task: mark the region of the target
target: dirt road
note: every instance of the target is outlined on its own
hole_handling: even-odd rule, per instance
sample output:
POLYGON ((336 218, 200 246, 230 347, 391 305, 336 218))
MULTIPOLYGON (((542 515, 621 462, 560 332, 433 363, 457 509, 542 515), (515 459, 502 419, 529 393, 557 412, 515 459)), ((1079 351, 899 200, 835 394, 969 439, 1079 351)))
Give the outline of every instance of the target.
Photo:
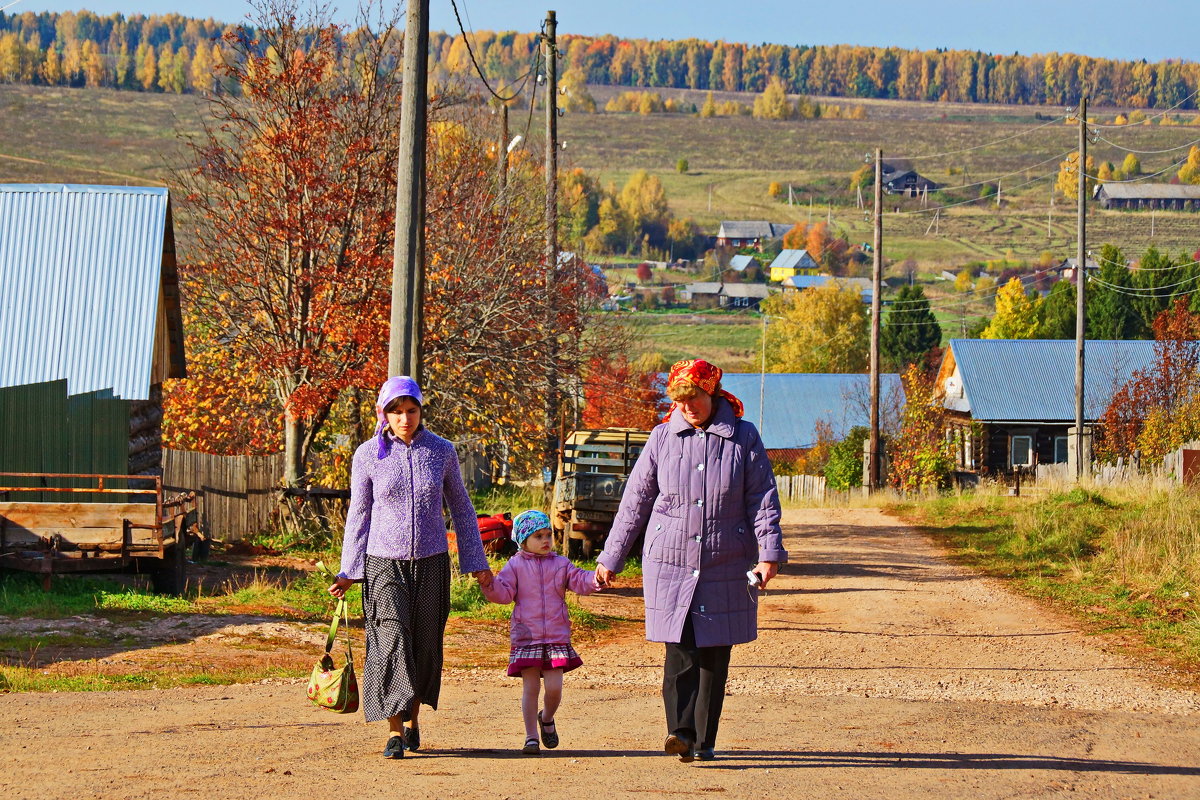
MULTIPOLYGON (((534 759, 513 753, 522 741, 517 683, 493 667, 449 670, 441 710, 422 716, 426 751, 395 763, 381 758, 382 729, 308 707, 297 682, 122 693, 0 696, 0 732, 7 764, 0 772, 0 796, 25 798, 292 797, 643 797, 668 794, 743 797, 899 798, 1200 797, 1200 695, 1181 688, 1179 677, 1107 650, 1105 640, 1082 635, 1072 623, 947 561, 925 537, 874 510, 813 510, 787 513, 785 530, 793 560, 762 601, 759 641, 735 649, 718 761, 685 765, 661 754, 663 724, 658 693, 662 648, 627 636, 581 648, 587 665, 569 676, 559 723, 563 747, 534 759)), ((629 589, 585 601, 605 610, 637 613, 637 592, 629 589)))

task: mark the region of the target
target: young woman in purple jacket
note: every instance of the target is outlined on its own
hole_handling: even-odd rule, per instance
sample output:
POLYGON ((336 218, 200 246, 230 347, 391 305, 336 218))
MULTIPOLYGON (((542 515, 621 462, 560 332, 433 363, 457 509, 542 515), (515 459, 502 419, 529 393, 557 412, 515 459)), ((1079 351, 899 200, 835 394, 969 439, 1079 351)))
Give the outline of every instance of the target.
POLYGON ((713 759, 732 646, 756 639, 758 592, 776 575, 779 564, 787 560, 779 524, 780 510, 774 475, 757 429, 742 417, 741 401, 719 387, 722 370, 702 360, 676 362, 669 372, 667 394, 675 403, 667 418, 653 430, 630 476, 595 574, 603 587, 621 570, 631 547, 641 533, 645 534, 642 563, 647 639, 666 643, 663 690, 668 735, 663 749, 685 761, 713 759))
POLYGON ((486 588, 492 581, 473 508, 464 485, 453 444, 425 429, 421 423, 423 396, 419 385, 408 376, 389 378, 380 389, 376 407, 378 425, 375 436, 357 448, 352 461, 351 494, 342 549, 341 570, 328 592, 340 599, 354 582, 364 582, 362 595, 366 632, 366 655, 362 675, 362 703, 367 722, 387 719, 389 727, 384 757, 397 758, 420 747, 419 711, 422 703, 436 709, 440 691, 444 633, 450 606, 450 565, 443 503, 449 507, 457 537, 460 571, 472 574, 486 588))
POLYGON ((540 511, 530 510, 519 514, 513 522, 512 539, 520 547, 483 593, 492 602, 500 604, 515 603, 510 624, 511 651, 507 675, 523 679, 522 708, 526 736, 522 753, 539 754, 538 732, 543 744, 551 750, 559 745, 559 738, 554 718, 561 701, 564 674, 583 664, 570 642, 571 627, 564 594, 569 590, 581 595, 591 594, 599 589, 594 573, 577 567, 566 558, 554 553, 549 516, 540 511), (542 683, 544 687, 544 705, 538 710, 542 683))

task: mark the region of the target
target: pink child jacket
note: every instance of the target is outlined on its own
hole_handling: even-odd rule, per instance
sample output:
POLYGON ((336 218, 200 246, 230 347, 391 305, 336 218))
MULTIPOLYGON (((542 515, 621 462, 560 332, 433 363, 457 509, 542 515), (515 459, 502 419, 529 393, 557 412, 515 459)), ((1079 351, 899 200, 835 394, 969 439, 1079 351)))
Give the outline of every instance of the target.
POLYGON ((510 626, 511 645, 517 647, 540 644, 565 644, 570 642, 570 623, 564 593, 569 589, 579 595, 586 595, 596 592, 594 572, 581 569, 559 554, 536 555, 522 550, 510 558, 507 564, 495 577, 491 586, 481 590, 492 603, 505 604, 515 601, 510 626))

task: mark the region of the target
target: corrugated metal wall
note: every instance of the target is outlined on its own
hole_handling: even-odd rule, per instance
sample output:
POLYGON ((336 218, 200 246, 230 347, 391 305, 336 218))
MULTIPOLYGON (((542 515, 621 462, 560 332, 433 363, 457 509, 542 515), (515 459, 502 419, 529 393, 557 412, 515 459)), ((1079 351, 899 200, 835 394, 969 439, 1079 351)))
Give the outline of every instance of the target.
MULTIPOLYGON (((109 390, 67 397, 67 381, 62 380, 0 389, 0 472, 47 472, 122 475, 128 473, 129 401, 114 398, 109 390)), ((112 499, 97 495, 45 493, 38 495, 21 495, 19 499, 30 501, 69 500, 76 502, 112 499)), ((35 485, 6 477, 0 481, 7 485, 35 485)))

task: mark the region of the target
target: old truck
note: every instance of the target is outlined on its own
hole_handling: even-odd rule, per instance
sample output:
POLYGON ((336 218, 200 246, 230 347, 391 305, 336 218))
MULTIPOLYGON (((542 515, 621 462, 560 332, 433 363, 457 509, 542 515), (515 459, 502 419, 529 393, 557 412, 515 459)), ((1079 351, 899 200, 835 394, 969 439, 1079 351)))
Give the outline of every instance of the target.
POLYGON ((0 473, 0 568, 32 572, 42 576, 44 588, 49 588, 53 575, 105 571, 132 571, 150 574, 155 592, 180 595, 185 591, 188 548, 201 540, 195 493, 165 496, 161 477, 149 476, 31 473, 0 473))
POLYGON ((552 523, 555 529, 556 540, 563 553, 573 558, 592 558, 599 554, 610 529, 631 469, 649 437, 649 431, 621 428, 578 430, 570 434, 564 441, 554 488, 552 523))

